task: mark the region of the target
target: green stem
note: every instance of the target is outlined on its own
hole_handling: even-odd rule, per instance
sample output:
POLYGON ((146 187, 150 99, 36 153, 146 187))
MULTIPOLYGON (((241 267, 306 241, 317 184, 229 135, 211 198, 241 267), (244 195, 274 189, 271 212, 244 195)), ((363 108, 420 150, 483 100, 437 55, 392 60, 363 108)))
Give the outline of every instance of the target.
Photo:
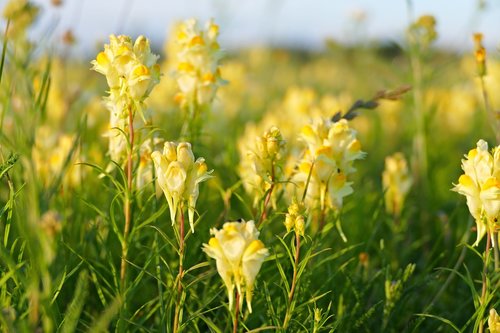
POLYGON ((236 295, 235 308, 235 312, 233 326, 233 333, 237 333, 238 329, 239 308, 240 299, 240 295, 236 289, 236 295))
POLYGON ((295 259, 293 269, 292 285, 288 297, 288 306, 283 325, 283 329, 287 329, 290 320, 293 312, 293 308, 292 303, 297 283, 298 266, 299 262, 300 252, 300 236, 297 231, 295 234, 295 259))
MULTIPOLYGON (((487 240, 486 247, 484 255, 483 271, 482 276, 482 290, 480 302, 481 306, 485 306, 487 290, 487 268, 489 256, 489 252, 491 244, 491 235, 489 231, 487 234, 487 240)), ((482 320, 482 318, 479 318, 479 333, 483 333, 484 332, 484 328, 482 320)))
POLYGON ((271 185, 267 193, 266 197, 264 201, 264 204, 261 215, 257 224, 258 228, 267 217, 267 208, 269 204, 275 185, 275 176, 274 163, 272 164, 271 175, 271 185))
POLYGON ((491 125, 496 137, 496 143, 500 145, 500 120, 496 118, 494 112, 490 106, 488 93, 486 89, 484 78, 483 76, 480 76, 481 89, 482 93, 483 101, 488 120, 490 124, 491 125))
POLYGON ((128 238, 130 230, 131 220, 131 201, 133 181, 132 175, 133 161, 134 132, 133 121, 133 113, 131 109, 128 110, 129 130, 129 143, 130 147, 127 156, 127 190, 124 207, 125 222, 123 239, 122 246, 122 254, 120 274, 120 278, 122 290, 123 292, 125 289, 125 281, 127 264, 128 246, 128 238))
POLYGON ((184 273, 183 267, 184 247, 185 240, 184 235, 185 235, 184 224, 185 224, 183 206, 181 205, 180 209, 181 211, 179 225, 179 272, 177 278, 177 299, 174 317, 173 332, 175 333, 179 331, 180 321, 180 316, 182 295, 183 291, 182 284, 182 280, 184 273))

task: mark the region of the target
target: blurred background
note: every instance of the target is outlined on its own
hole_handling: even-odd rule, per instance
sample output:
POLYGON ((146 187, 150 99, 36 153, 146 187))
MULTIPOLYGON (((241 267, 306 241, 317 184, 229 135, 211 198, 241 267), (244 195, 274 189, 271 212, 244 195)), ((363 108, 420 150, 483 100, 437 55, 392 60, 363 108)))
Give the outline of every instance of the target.
MULTIPOLYGON (((423 14, 432 14, 437 18, 438 47, 460 51, 470 50, 472 46, 471 33, 478 31, 484 32, 486 49, 498 49, 500 25, 500 0, 420 0, 416 1, 388 0, 379 1, 369 0, 338 1, 326 0, 254 0, 250 1, 230 0, 185 0, 181 1, 165 0, 33 0, 43 9, 31 35, 37 40, 49 37, 53 40, 62 37, 67 31, 71 31, 77 42, 72 51, 75 55, 90 57, 110 33, 136 35, 142 34, 153 40, 156 47, 161 48, 173 22, 191 17, 199 18, 203 21, 212 17, 221 27, 220 44, 230 50, 256 45, 302 49, 321 49, 326 38, 349 44, 363 44, 376 41, 403 43, 408 23, 423 14)), ((4 6, 8 0, 0 0, 0 7, 4 6)))

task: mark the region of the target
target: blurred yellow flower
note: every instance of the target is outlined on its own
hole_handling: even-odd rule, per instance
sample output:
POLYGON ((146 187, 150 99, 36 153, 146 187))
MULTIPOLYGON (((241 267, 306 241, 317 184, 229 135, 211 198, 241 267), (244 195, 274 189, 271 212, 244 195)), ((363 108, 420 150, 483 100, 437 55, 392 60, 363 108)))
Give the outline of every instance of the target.
POLYGON ((488 324, 489 332, 492 333, 500 333, 500 317, 497 313, 495 309, 491 308, 490 311, 488 320, 488 324))
POLYGON ((199 193, 199 183, 209 179, 212 171, 208 171, 204 158, 199 158, 195 161, 190 142, 182 142, 178 144, 173 142, 165 142, 163 153, 156 151, 151 154, 154 163, 159 185, 163 191, 168 202, 172 224, 174 225, 178 211, 187 203, 188 213, 191 230, 194 234, 194 215, 196 203, 199 193))
POLYGON ((252 312, 251 302, 252 298, 252 293, 256 277, 264 260, 269 255, 268 250, 258 238, 259 232, 255 226, 254 221, 242 222, 226 222, 221 230, 211 229, 210 233, 214 236, 210 239, 208 244, 203 244, 203 251, 210 257, 216 260, 217 269, 219 274, 223 280, 227 289, 229 301, 229 307, 232 307, 234 300, 234 287, 236 286, 240 299, 240 308, 242 303, 244 294, 246 294, 246 300, 249 312, 252 312))
POLYGON ((211 19, 206 25, 204 30, 200 29, 198 22, 194 19, 189 19, 179 26, 176 27, 177 55, 177 63, 176 74, 179 91, 175 99, 184 107, 202 107, 210 104, 214 98, 218 87, 225 82, 220 75, 219 62, 223 54, 220 49, 217 39, 219 28, 211 19))
POLYGON ((304 156, 299 163, 298 170, 292 180, 299 185, 299 195, 306 191, 305 203, 311 208, 321 207, 322 210, 326 208, 338 208, 342 207, 344 197, 352 193, 351 182, 347 181, 347 176, 357 171, 353 166, 353 162, 364 157, 365 153, 361 151, 361 145, 356 136, 356 131, 350 128, 348 122, 344 119, 337 122, 332 122, 328 119, 317 119, 313 124, 305 125, 300 136, 307 146, 304 156))
POLYGON ((298 235, 304 236, 305 228, 305 223, 301 205, 294 201, 288 208, 288 212, 285 217, 285 221, 284 223, 288 233, 293 229, 298 235))
POLYGON ((385 191, 385 203, 387 212, 395 216, 399 216, 403 206, 405 198, 411 187, 412 183, 412 178, 409 172, 407 162, 403 154, 401 153, 396 153, 385 158, 385 170, 383 171, 382 178, 383 187, 385 191))
MULTIPOLYGON (((464 172, 460 177, 458 182, 452 190, 466 196, 469 210, 471 214, 476 220, 478 234, 474 246, 477 246, 482 237, 488 232, 494 232, 500 213, 500 146, 495 147, 490 154, 487 142, 481 139, 477 143, 477 148, 470 150, 462 161, 462 168, 464 172)), ((492 237, 493 244, 496 244, 495 237, 492 237)))

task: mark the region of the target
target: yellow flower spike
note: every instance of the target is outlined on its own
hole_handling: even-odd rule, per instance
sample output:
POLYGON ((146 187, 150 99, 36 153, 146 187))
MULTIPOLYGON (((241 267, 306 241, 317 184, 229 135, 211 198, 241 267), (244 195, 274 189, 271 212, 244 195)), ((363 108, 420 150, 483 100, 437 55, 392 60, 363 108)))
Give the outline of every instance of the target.
POLYGON ((253 289, 256 277, 264 260, 269 254, 263 243, 258 239, 259 233, 253 221, 243 222, 226 222, 221 230, 212 229, 211 233, 216 241, 210 240, 208 244, 203 244, 203 251, 210 257, 216 260, 217 270, 224 282, 228 291, 229 307, 233 306, 234 298, 233 294, 235 285, 240 295, 240 302, 246 294, 246 301, 250 313, 252 311, 251 302, 253 289))
MULTIPOLYGON (((493 221, 498 220, 500 213, 500 179, 496 178, 499 173, 499 167, 497 151, 499 146, 495 147, 490 154, 487 142, 483 140, 479 140, 475 149, 470 150, 465 159, 462 160, 462 167, 464 174, 460 176, 458 184, 451 189, 465 196, 467 200, 467 205, 471 214, 475 219, 477 227, 477 237, 476 242, 472 245, 477 246, 487 232, 492 232, 496 229, 493 221)), ((496 243, 495 237, 492 237, 493 242, 496 243)))
POLYGON ((397 217, 400 213, 403 207, 404 201, 413 183, 406 159, 402 153, 396 153, 385 158, 385 169, 382 175, 382 182, 385 193, 384 194, 385 203, 387 212, 397 217))
POLYGON ((301 195, 306 191, 305 202, 309 209, 319 208, 324 209, 337 209, 341 207, 343 197, 352 193, 351 183, 347 181, 347 177, 356 171, 353 166, 353 162, 364 157, 365 153, 361 151, 361 145, 356 137, 356 131, 350 128, 348 123, 344 118, 337 122, 333 122, 329 119, 316 118, 312 124, 307 125, 302 129, 301 138, 306 145, 305 153, 299 164, 298 171, 291 180, 298 185, 296 195, 301 195), (309 176, 310 168, 314 164, 313 172, 309 176))
POLYGON ((198 158, 195 162, 190 142, 182 142, 178 144, 173 142, 166 142, 164 145, 163 153, 155 152, 151 155, 155 166, 158 182, 164 193, 169 206, 172 223, 174 223, 179 209, 183 207, 188 209, 188 217, 192 233, 194 233, 194 216, 196 203, 199 193, 199 184, 204 181, 210 178, 211 171, 207 171, 207 167, 203 158, 198 158))

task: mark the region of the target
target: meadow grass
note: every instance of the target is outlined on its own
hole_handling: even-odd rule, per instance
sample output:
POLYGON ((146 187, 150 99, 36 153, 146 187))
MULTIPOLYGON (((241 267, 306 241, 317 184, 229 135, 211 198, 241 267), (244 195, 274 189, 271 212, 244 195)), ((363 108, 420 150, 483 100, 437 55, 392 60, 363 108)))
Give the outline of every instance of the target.
MULTIPOLYGON (((145 102, 146 124, 136 114, 134 149, 128 149, 129 168, 111 160, 108 151, 109 116, 101 101, 108 88, 103 77, 91 70, 89 61, 64 57, 22 35, 3 34, 0 75, 0 229, 2 237, 0 248, 0 328, 7 332, 173 332, 262 332, 483 332, 490 308, 498 308, 498 267, 494 267, 494 250, 485 251, 486 239, 473 248, 476 231, 464 199, 450 190, 460 175, 460 158, 482 138, 495 147, 495 136, 484 108, 484 91, 489 90, 487 108, 499 109, 500 64, 497 53, 488 56, 488 73, 478 83, 474 55, 440 51, 411 39, 407 45, 342 46, 331 41, 320 51, 251 48, 227 54, 219 73, 228 83, 219 87, 215 100, 194 119, 185 116, 185 108, 175 103, 176 81, 169 73, 173 55, 160 54, 162 77, 145 102), (305 212, 305 231, 303 237, 285 229, 290 178, 272 179, 277 186, 265 189, 259 197, 245 190, 245 179, 240 176, 240 144, 250 125, 264 132, 271 123, 281 129, 289 154, 300 156, 303 146, 289 114, 305 120, 316 114, 349 118, 350 127, 355 128, 366 157, 356 162, 352 177, 354 192, 344 198, 342 207, 325 212, 322 228, 312 209, 305 212), (210 240, 210 229, 241 218, 255 221, 268 252, 255 282, 251 314, 245 304, 237 310, 229 308, 227 292, 214 262, 201 249, 210 240), (152 159, 138 147, 147 139, 190 140, 195 157, 203 156, 213 177, 200 185, 194 221, 194 234, 182 217, 173 226, 166 199, 158 185, 152 159), (386 211, 382 178, 385 157, 399 151, 407 157, 414 182, 398 217, 386 211), (130 228, 124 233, 126 215, 130 213, 130 228), (345 116, 351 107, 356 116, 345 116), (187 230, 177 229, 181 220, 187 230)), ((153 144, 149 150, 163 150, 153 144)))

